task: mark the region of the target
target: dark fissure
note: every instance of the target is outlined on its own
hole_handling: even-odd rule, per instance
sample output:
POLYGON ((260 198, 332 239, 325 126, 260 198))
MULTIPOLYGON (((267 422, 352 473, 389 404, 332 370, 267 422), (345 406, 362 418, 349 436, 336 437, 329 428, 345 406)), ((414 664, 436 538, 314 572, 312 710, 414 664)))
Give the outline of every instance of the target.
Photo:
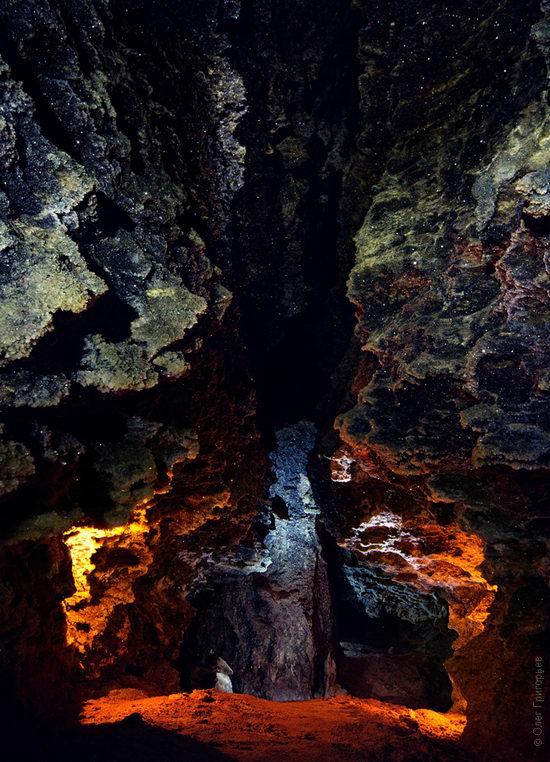
POLYGON ((244 183, 233 199, 232 246, 232 270, 242 317, 243 332, 257 391, 259 421, 268 431, 304 419, 322 420, 326 424, 334 415, 338 391, 331 378, 349 344, 353 331, 353 311, 345 293, 346 280, 352 265, 351 230, 342 223, 343 177, 353 149, 358 106, 356 46, 359 22, 347 3, 320 3, 313 23, 306 6, 291 9, 284 4, 244 2, 238 19, 230 29, 229 40, 234 42, 230 56, 250 96, 249 107, 236 132, 246 151, 244 183), (312 72, 308 71, 307 55, 312 57, 312 72))
MULTIPOLYGON (((325 543, 335 544, 325 525, 332 497, 322 487, 327 468, 320 441, 340 410, 345 392, 346 370, 336 375, 353 338, 353 311, 345 293, 354 247, 351 229, 344 224, 342 209, 351 207, 343 187, 359 125, 356 48, 360 18, 346 4, 321 3, 315 23, 308 22, 309 8, 296 11, 295 31, 287 29, 290 8, 245 1, 238 19, 228 25, 231 59, 249 95, 249 107, 236 132, 246 150, 243 183, 232 201, 230 280, 257 402, 257 416, 262 438, 273 460, 288 457, 281 494, 270 488, 271 505, 259 515, 255 532, 265 547, 285 539, 286 549, 279 558, 268 549, 261 569, 217 573, 190 599, 198 612, 183 640, 179 665, 182 688, 213 687, 219 678, 216 668, 219 659, 235 690, 273 699, 299 699, 336 694, 342 687, 353 695, 373 695, 373 681, 365 677, 346 681, 346 674, 370 669, 362 649, 378 651, 386 661, 390 699, 399 700, 399 670, 408 669, 419 693, 418 706, 447 710, 450 706, 451 685, 442 664, 451 653, 450 647, 432 650, 429 636, 402 639, 396 630, 409 624, 395 615, 369 619, 360 596, 367 591, 343 590, 340 580, 347 560, 340 553, 325 554, 325 543), (302 505, 293 513, 295 479, 310 479, 311 501, 319 495, 314 521, 304 521, 302 505), (283 447, 298 445, 310 426, 313 434, 302 470, 295 473, 296 461, 283 447), (288 621, 306 614, 296 637, 281 636, 288 621), (304 62, 304 43, 317 58, 313 77, 304 62), (353 605, 357 619, 351 645, 347 625, 353 605), (285 127, 278 127, 272 115, 279 110, 285 127), (313 543, 313 552, 304 564, 304 548, 313 543), (263 52, 259 61, 256 40, 262 40, 263 52), (307 26, 306 42, 296 33, 307 26), (285 589, 284 578, 293 578, 291 589, 285 589)), ((424 629, 441 627, 442 614, 430 614, 423 623, 424 629)), ((391 579, 379 582, 391 598, 391 579)))
POLYGON ((0 711, 14 739, 13 762, 33 758, 45 732, 44 759, 125 760, 136 742, 144 759, 312 760, 314 747, 330 759, 490 760, 498 737, 514 762, 530 762, 542 736, 530 713, 534 670, 545 663, 548 622, 549 314, 548 256, 550 235, 547 68, 550 35, 547 2, 398 0, 179 0, 0 0, 0 672, 0 711))

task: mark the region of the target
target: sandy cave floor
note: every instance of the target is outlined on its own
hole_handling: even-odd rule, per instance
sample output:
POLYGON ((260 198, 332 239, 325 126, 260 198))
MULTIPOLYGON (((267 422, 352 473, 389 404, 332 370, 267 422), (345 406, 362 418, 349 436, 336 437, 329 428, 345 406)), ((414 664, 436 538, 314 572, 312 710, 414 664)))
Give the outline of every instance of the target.
POLYGON ((272 702, 247 695, 225 694, 210 690, 148 698, 136 689, 116 689, 105 696, 85 702, 81 719, 82 730, 91 738, 86 759, 101 761, 101 743, 94 753, 94 745, 100 737, 105 738, 113 761, 131 759, 136 760, 232 760, 246 762, 268 762, 280 760, 302 760, 306 762, 320 762, 364 760, 404 761, 462 759, 457 743, 463 730, 465 720, 462 716, 408 708, 371 699, 357 699, 346 696, 300 702, 272 702))

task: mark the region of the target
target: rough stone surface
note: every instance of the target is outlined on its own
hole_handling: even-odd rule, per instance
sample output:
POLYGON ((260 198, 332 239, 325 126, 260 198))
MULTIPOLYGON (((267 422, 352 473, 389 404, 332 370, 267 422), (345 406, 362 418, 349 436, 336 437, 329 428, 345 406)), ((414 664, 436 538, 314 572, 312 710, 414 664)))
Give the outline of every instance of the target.
MULTIPOLYGON (((210 252, 194 225, 217 237, 216 256, 222 250, 230 200, 242 181, 244 150, 233 133, 245 107, 239 77, 224 56, 225 42, 215 34, 217 2, 197 13, 182 7, 174 19, 187 53, 171 38, 170 21, 160 13, 152 28, 144 24, 148 11, 141 3, 130 11, 116 2, 110 8, 100 3, 1 3, 0 16, 4 31, 0 72, 3 93, 0 108, 0 246, 1 268, 0 349, 3 374, 1 405, 9 418, 11 408, 65 406, 53 423, 57 437, 69 436, 95 389, 105 395, 151 389, 162 381, 183 377, 199 347, 189 336, 201 324, 207 333, 232 300, 220 269, 211 265, 210 252)), ((108 406, 98 401, 93 431, 81 431, 82 452, 93 459, 92 441, 111 438, 108 406)), ((43 428, 46 418, 17 422, 18 434, 40 468, 45 455, 32 439, 31 427, 43 428)), ((60 455, 58 479, 85 479, 79 467, 68 471, 60 455)), ((32 473, 22 469, 20 480, 32 473)))
MULTIPOLYGON (((544 505, 549 463, 549 411, 545 382, 548 359, 548 289, 546 205, 547 143, 547 20, 535 4, 464 4, 460 11, 440 18, 426 4, 422 22, 406 9, 390 34, 402 51, 414 51, 412 65, 403 54, 391 68, 392 45, 376 53, 378 67, 391 70, 393 107, 388 128, 392 146, 372 202, 356 238, 356 259, 347 290, 357 309, 357 333, 364 355, 355 380, 355 405, 336 420, 343 446, 335 456, 350 459, 350 480, 364 509, 354 527, 387 510, 403 518, 399 542, 367 556, 395 579, 419 582, 409 522, 429 528, 435 515, 443 527, 458 523, 461 550, 483 544, 477 563, 467 571, 471 585, 460 589, 454 552, 437 575, 441 594, 449 603, 453 629, 460 634, 449 667, 457 700, 466 699, 468 721, 462 742, 476 755, 491 757, 491 739, 506 739, 511 758, 530 759, 535 750, 530 733, 533 665, 548 631, 546 613, 534 623, 531 614, 518 611, 519 588, 547 600, 548 578, 544 557, 548 543, 544 505)), ((427 559, 437 539, 433 536, 426 544, 427 559)))
POLYGON ((158 684, 174 679, 179 643, 194 610, 185 599, 205 556, 245 534, 258 503, 266 458, 258 449, 251 384, 231 311, 232 295, 221 265, 229 252, 228 215, 233 195, 242 182, 244 150, 234 132, 246 107, 241 79, 229 60, 227 38, 221 27, 236 13, 230 3, 182 4, 160 3, 152 19, 150 5, 78 1, 25 3, 0 3, 2 96, 0 102, 0 321, 2 438, 0 442, 2 509, 6 587, 1 606, 3 698, 17 716, 19 703, 62 707, 78 698, 77 686, 83 675, 96 676, 109 671, 159 674, 158 684), (45 651, 51 663, 50 695, 38 678, 45 651), (243 491, 245 463, 256 470, 243 491), (79 633, 80 642, 66 643, 65 633, 79 633), (66 603, 84 592, 76 608, 66 603), (143 527, 135 517, 146 509, 143 527), (54 679, 56 663, 64 678, 54 679), (72 571, 67 546, 73 549, 72 571))
MULTIPOLYGON (((548 0, 464 0, 460 4, 425 0, 203 0, 135 0, 0 0, 0 456, 2 600, 0 604, 1 711, 16 724, 30 712, 75 717, 82 698, 123 689, 165 695, 205 680, 266 697, 301 700, 345 690, 362 699, 329 699, 344 726, 348 712, 368 713, 372 758, 494 758, 496 738, 500 757, 521 762, 534 758, 532 702, 535 656, 547 661, 550 601, 548 560, 550 163, 547 90, 550 29, 548 0), (389 743, 380 743, 376 717, 386 715, 389 743)), ((340 742, 312 729, 313 757, 366 758, 344 727, 340 742)), ((228 711, 262 712, 257 701, 226 696, 228 711)), ((158 733, 169 699, 152 698, 158 733)), ((260 721, 262 739, 272 731, 260 721)))
POLYGON ((278 701, 300 700, 333 694, 335 690, 335 673, 331 646, 332 614, 326 562, 323 558, 317 523, 319 510, 315 503, 307 473, 308 458, 315 441, 315 427, 309 421, 277 431, 277 447, 270 455, 274 474, 270 494, 276 501, 272 523, 263 541, 264 549, 255 565, 211 576, 213 590, 201 592, 204 599, 200 604, 200 612, 183 644, 181 661, 185 688, 210 686, 200 684, 201 674, 194 674, 193 669, 199 667, 204 670, 220 656, 231 666, 234 690, 278 701))

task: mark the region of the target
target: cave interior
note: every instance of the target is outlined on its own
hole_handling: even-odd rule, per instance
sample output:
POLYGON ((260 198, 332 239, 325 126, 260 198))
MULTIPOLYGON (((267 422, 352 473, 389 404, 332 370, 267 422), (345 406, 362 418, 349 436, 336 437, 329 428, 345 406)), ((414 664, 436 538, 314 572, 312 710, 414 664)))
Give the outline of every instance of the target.
POLYGON ((201 0, 0 0, 0 706, 7 762, 211 760, 246 762, 297 760, 498 760, 524 762, 545 758, 544 667, 550 654, 550 115, 547 102, 550 19, 549 0, 201 0))

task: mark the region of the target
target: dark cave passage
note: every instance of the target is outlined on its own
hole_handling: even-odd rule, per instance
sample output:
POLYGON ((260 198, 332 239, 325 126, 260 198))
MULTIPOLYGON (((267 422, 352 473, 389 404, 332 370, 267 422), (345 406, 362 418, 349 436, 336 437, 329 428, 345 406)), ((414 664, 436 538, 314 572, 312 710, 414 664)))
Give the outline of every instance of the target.
POLYGON ((313 442, 330 427, 346 390, 336 373, 353 337, 353 309, 345 294, 346 280, 353 263, 352 227, 342 218, 344 206, 350 207, 344 187, 359 124, 356 50, 360 19, 347 2, 322 2, 313 24, 306 6, 293 9, 295 30, 288 31, 289 7, 263 2, 243 2, 238 18, 227 21, 231 60, 248 94, 248 109, 239 122, 237 137, 246 150, 243 185, 234 196, 228 234, 231 240, 229 271, 246 356, 252 375, 257 406, 256 415, 264 444, 273 462, 285 456, 276 443, 290 431, 308 440, 306 458, 297 465, 292 454, 284 472, 290 484, 280 493, 270 487, 270 504, 258 517, 256 533, 267 568, 214 572, 204 589, 190 598, 197 613, 183 640, 179 667, 184 690, 215 685, 218 659, 230 667, 233 690, 273 699, 302 699, 333 694, 336 689, 332 611, 331 570, 327 570, 319 525, 325 506, 311 506, 310 516, 304 517, 302 504, 294 511, 287 490, 296 490, 295 480, 315 478, 318 445, 313 442), (288 620, 295 621, 296 632, 285 636, 288 620), (307 29, 307 40, 301 39, 298 31, 307 29), (278 559, 278 543, 287 548, 278 559), (319 428, 307 430, 313 420, 319 428))
MULTIPOLYGON (((267 550, 284 526, 298 532, 301 519, 291 515, 288 493, 270 494, 271 504, 262 509, 256 523, 257 560, 264 553, 264 567, 257 569, 250 560, 243 570, 213 572, 207 583, 189 598, 197 612, 183 639, 178 665, 183 690, 215 685, 219 658, 223 675, 229 668, 232 690, 272 699, 306 699, 345 690, 354 696, 373 696, 443 711, 451 706, 451 684, 443 664, 452 653, 452 635, 439 608, 425 608, 422 624, 411 624, 404 612, 368 617, 368 598, 376 599, 376 584, 361 592, 342 584, 350 560, 326 548, 335 544, 332 516, 339 510, 327 482, 329 467, 323 454, 333 437, 332 422, 343 406, 350 380, 346 365, 357 363, 353 335, 355 320, 345 287, 355 256, 355 220, 361 218, 369 204, 370 187, 358 198, 353 164, 361 126, 356 51, 363 17, 344 0, 319 4, 314 22, 305 5, 290 10, 285 3, 243 2, 238 18, 227 21, 231 60, 248 94, 248 110, 241 118, 236 135, 246 150, 243 185, 234 196, 228 233, 231 243, 229 274, 257 404, 256 415, 266 451, 277 459, 279 436, 315 421, 315 444, 304 466, 289 465, 287 477, 307 479, 317 504, 312 528, 316 550, 305 569, 299 556, 304 546, 288 550, 280 561, 294 579, 288 591, 277 577, 277 564, 267 550), (286 643, 284 638, 285 623, 305 612, 307 623, 286 643), (269 675, 273 659, 282 661, 279 674, 269 675), (306 653, 300 666, 294 664, 298 652, 306 653), (356 620, 353 638, 347 629, 354 616, 356 620)), ((363 182, 375 184, 390 144, 376 145, 384 128, 371 124, 373 144, 363 182)), ((408 589, 382 576, 380 590, 391 599, 408 589)), ((386 94, 381 92, 370 108, 382 121, 386 94)))
POLYGON ((231 57, 249 95, 249 106, 236 132, 246 151, 244 183, 233 199, 231 278, 241 316, 243 336, 255 381, 260 426, 267 432, 272 431, 300 420, 313 420, 327 424, 333 416, 343 390, 335 388, 333 375, 349 345, 354 325, 353 310, 345 294, 346 280, 353 263, 352 230, 341 216, 345 201, 344 176, 349 167, 358 128, 358 103, 356 50, 359 20, 346 1, 318 3, 316 19, 311 19, 306 5, 289 5, 244 1, 238 19, 230 25, 231 57))
POLYGON ((446 713, 452 706, 452 685, 443 663, 452 655, 452 644, 457 635, 449 629, 448 608, 444 600, 435 595, 425 595, 414 585, 400 585, 376 568, 354 566, 353 559, 337 550, 335 560, 334 585, 337 675, 340 683, 351 695, 368 697, 372 696, 414 708, 425 707, 446 713))

